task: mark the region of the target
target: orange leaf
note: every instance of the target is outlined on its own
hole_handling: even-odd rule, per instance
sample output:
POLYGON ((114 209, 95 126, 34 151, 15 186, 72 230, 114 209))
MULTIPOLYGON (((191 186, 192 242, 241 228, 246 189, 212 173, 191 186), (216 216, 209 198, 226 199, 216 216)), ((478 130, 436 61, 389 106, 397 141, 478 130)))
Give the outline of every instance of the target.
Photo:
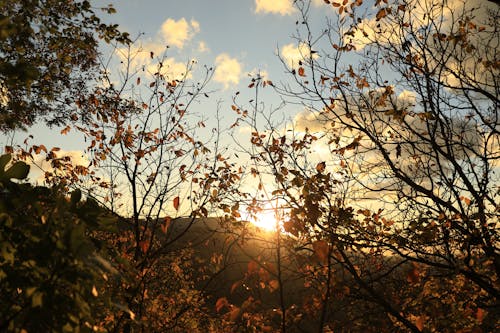
POLYGON ((180 199, 178 195, 177 198, 176 196, 173 200, 173 205, 176 210, 180 209, 179 208, 180 199))
POLYGON ((235 290, 243 283, 240 281, 235 281, 237 282, 233 283, 230 290, 231 294, 235 291, 233 290, 235 290))
POLYGON ((413 264, 413 268, 408 271, 407 274, 407 281, 411 284, 419 282, 420 278, 420 274, 419 267, 415 264, 413 264))
POLYGON ((145 240, 146 241, 141 241, 139 244, 140 247, 143 253, 146 253, 148 250, 150 245, 149 241, 145 240))
POLYGON ((271 292, 272 292, 278 289, 279 287, 279 281, 277 280, 272 280, 270 281, 269 282, 269 287, 271 292))
POLYGON ((298 72, 299 76, 305 77, 306 75, 305 76, 305 71, 303 67, 299 67, 298 72))
POLYGON ((216 301, 216 305, 215 307, 217 312, 220 312, 220 310, 229 304, 226 298, 225 297, 221 297, 216 301))
POLYGON ((316 167, 317 172, 321 173, 322 172, 324 171, 326 167, 326 163, 324 161, 319 163, 318 163, 316 167))
POLYGON ((249 274, 252 274, 258 271, 259 267, 258 263, 256 261, 252 260, 248 263, 248 265, 247 270, 249 274))
POLYGON ((63 135, 65 135, 70 131, 71 127, 69 125, 67 126, 63 129, 62 129, 60 133, 63 135))
POLYGON ((424 325, 424 318, 423 316, 419 316, 416 321, 415 326, 420 330, 418 331, 423 331, 424 325))
POLYGON ((377 21, 385 17, 386 15, 387 17, 387 12, 385 8, 381 9, 376 15, 376 19, 377 21))
POLYGON ((471 199, 468 198, 463 196, 460 196, 460 200, 464 201, 466 205, 470 205, 471 203, 471 199))
POLYGON ((236 307, 235 307, 230 311, 230 315, 229 317, 230 321, 236 321, 238 318, 240 314, 240 308, 236 307))
POLYGON ((482 322, 487 312, 483 309, 481 308, 477 308, 476 317, 476 318, 479 323, 483 323, 482 322))
POLYGON ((164 218, 164 222, 165 223, 161 224, 161 229, 163 233, 166 233, 171 223, 171 218, 168 216, 164 218))

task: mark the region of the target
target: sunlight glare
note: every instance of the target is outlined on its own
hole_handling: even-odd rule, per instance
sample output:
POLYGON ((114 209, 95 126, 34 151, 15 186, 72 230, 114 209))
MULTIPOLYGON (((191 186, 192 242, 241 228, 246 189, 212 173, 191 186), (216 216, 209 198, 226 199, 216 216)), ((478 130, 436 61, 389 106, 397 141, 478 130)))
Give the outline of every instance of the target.
POLYGON ((270 207, 265 207, 260 211, 254 214, 256 216, 251 216, 247 213, 242 213, 241 216, 247 216, 247 220, 251 223, 256 227, 261 229, 264 231, 276 231, 277 223, 275 210, 270 207))

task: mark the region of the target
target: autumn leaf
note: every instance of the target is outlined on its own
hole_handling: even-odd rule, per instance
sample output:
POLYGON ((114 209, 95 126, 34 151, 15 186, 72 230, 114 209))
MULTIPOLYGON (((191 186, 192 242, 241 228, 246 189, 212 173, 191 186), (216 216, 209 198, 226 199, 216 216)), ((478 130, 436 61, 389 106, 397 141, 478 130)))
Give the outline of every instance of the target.
POLYGON ((67 126, 63 129, 62 129, 60 133, 63 135, 65 135, 70 131, 71 127, 69 125, 67 126))
POLYGON ((464 196, 460 196, 460 200, 462 200, 465 204, 469 206, 471 203, 471 199, 464 196))
POLYGON ((237 282, 233 283, 230 290, 231 294, 235 292, 234 291, 243 283, 240 281, 235 281, 237 282))
POLYGON ((481 322, 483 321, 485 316, 487 313, 484 309, 480 308, 477 308, 476 314, 476 318, 479 323, 483 323, 481 322))
POLYGON ((423 316, 419 316, 416 320, 415 326, 420 330, 418 331, 423 331, 424 327, 424 318, 423 316))
POLYGON ((259 266, 257 262, 253 260, 250 260, 247 266, 247 272, 250 274, 252 274, 258 271, 259 266))
POLYGON ((313 249, 315 254, 321 263, 322 262, 326 262, 328 257, 328 244, 325 240, 320 240, 313 243, 313 249))
POLYGON ((240 308, 236 307, 234 307, 230 312, 229 318, 231 322, 232 320, 233 322, 237 320, 240 314, 240 308))
POLYGON ((417 283, 420 279, 420 274, 418 266, 415 264, 413 264, 413 266, 407 273, 407 280, 410 284, 417 283))
POLYGON ((178 210, 179 208, 180 199, 178 195, 177 198, 176 196, 173 200, 173 203, 174 209, 178 210))
POLYGON ((164 234, 167 232, 169 227, 171 223, 171 217, 168 216, 164 218, 164 222, 161 225, 161 229, 164 234))
POLYGON ((223 308, 229 304, 227 298, 225 297, 221 297, 216 301, 216 305, 215 308, 217 312, 220 312, 223 308))
POLYGON ((149 241, 145 240, 143 242, 142 240, 139 244, 140 247, 142 252, 145 253, 148 251, 150 245, 149 241))
POLYGON ((305 76, 305 71, 303 67, 299 67, 298 72, 299 76, 305 77, 306 75, 305 76))
POLYGON ((379 10, 377 14, 376 15, 376 20, 378 21, 383 18, 387 16, 387 12, 385 8, 384 8, 380 10, 379 10))
POLYGON ((273 280, 269 281, 269 288, 271 292, 275 292, 273 291, 278 290, 279 286, 279 281, 277 280, 273 280))
POLYGON ((326 166, 326 164, 323 160, 323 162, 318 163, 316 167, 317 172, 321 173, 325 170, 326 166))

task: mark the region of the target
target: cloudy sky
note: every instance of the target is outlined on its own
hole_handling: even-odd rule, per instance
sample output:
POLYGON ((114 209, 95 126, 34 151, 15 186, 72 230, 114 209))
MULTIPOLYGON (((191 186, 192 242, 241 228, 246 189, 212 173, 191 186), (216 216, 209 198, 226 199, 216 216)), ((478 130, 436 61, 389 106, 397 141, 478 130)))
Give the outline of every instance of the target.
MULTIPOLYGON (((116 1, 112 3, 119 12, 111 17, 111 21, 119 24, 122 30, 129 32, 133 38, 142 34, 136 45, 140 45, 144 51, 142 60, 146 62, 149 58, 149 50, 161 55, 168 45, 168 63, 173 72, 182 72, 186 62, 193 59, 197 61, 198 67, 207 66, 216 68, 209 90, 214 91, 211 97, 212 107, 221 99, 228 108, 234 92, 239 91, 244 94, 250 82, 251 76, 257 73, 277 81, 286 79, 284 66, 277 54, 281 54, 287 65, 297 64, 302 49, 293 38, 299 13, 293 6, 293 0, 213 0, 209 1, 191 0, 146 0, 144 1, 116 1)), ((325 5, 324 0, 313 0, 311 15, 323 18, 317 21, 319 25, 324 22, 326 7, 332 15, 334 8, 325 5)))
MULTIPOLYGON (((205 118, 213 119, 218 108, 223 119, 222 126, 228 127, 235 121, 235 114, 231 111, 232 97, 240 91, 239 100, 244 103, 253 98, 253 92, 248 87, 252 76, 259 72, 275 83, 285 82, 291 79, 286 73, 286 66, 296 66, 301 54, 309 52, 294 39, 297 27, 296 22, 300 22, 298 11, 293 7, 293 0, 145 0, 139 1, 93 0, 95 7, 105 6, 111 2, 118 12, 106 19, 119 25, 121 30, 129 32, 132 38, 138 38, 134 46, 144 51, 136 57, 134 65, 148 65, 151 50, 156 55, 162 55, 168 45, 166 64, 173 74, 182 72, 189 60, 196 60, 197 68, 202 69, 204 65, 215 68, 214 76, 208 87, 210 97, 193 106, 193 111, 202 114, 205 118), (283 61, 278 56, 279 52, 283 61)), ((68 151, 77 151, 85 148, 81 134, 59 136, 59 129, 49 129, 39 126, 32 129, 34 136, 33 142, 43 142, 47 147, 56 146, 68 151)), ((312 0, 309 15, 313 31, 318 32, 325 28, 325 20, 339 17, 338 8, 325 4, 325 0, 312 0)), ((282 112, 282 120, 306 119, 299 114, 305 110, 296 105, 288 105, 282 112)), ((280 102, 280 97, 269 88, 262 96, 266 108, 276 107, 280 102)), ((21 142, 29 134, 25 133, 17 133, 17 141, 21 142)), ((372 8, 375 1, 365 1, 363 7, 372 8)), ((196 82, 199 78, 196 69, 190 79, 196 82)), ((110 51, 105 46, 102 50, 104 58, 110 51)), ((484 3, 484 1, 474 0, 470 4, 484 3)), ((448 0, 448 3, 459 3, 459 0, 448 0)), ((363 39, 356 46, 362 49, 363 39)), ((241 128, 241 136, 245 134, 241 128)))
MULTIPOLYGON (((172 73, 182 72, 189 60, 196 60, 199 70, 204 66, 217 68, 209 85, 210 98, 195 106, 193 111, 202 113, 209 118, 214 115, 218 105, 226 126, 234 122, 235 116, 231 111, 232 97, 239 90, 241 103, 252 98, 252 91, 248 87, 252 75, 260 73, 274 82, 286 81, 285 66, 278 56, 278 52, 282 55, 283 61, 289 66, 297 62, 304 49, 298 46, 294 36, 299 13, 293 6, 293 0, 150 0, 136 1, 96 0, 92 3, 97 7, 104 7, 111 3, 117 9, 117 13, 108 17, 101 15, 106 21, 119 24, 121 30, 129 32, 132 38, 137 38, 136 47, 141 48, 144 52, 136 58, 134 65, 144 65, 149 59, 150 50, 157 55, 163 54, 167 45, 166 61, 172 73)), ((43 142, 47 147, 56 146, 66 150, 80 150, 84 148, 82 136, 77 134, 61 136, 58 129, 48 129, 41 125, 31 129, 29 133, 15 133, 15 140, 20 143, 31 133, 34 137, 31 142, 43 142)), ((323 0, 312 0, 311 15, 321 28, 327 16, 335 14, 334 8, 326 5, 323 0)), ((267 107, 273 107, 279 104, 279 97, 269 90, 264 95, 267 107)), ((290 119, 300 110, 290 108, 286 116, 290 119)), ((103 57, 107 55, 109 48, 103 47, 103 57)), ((10 136, 3 143, 12 144, 10 136)), ((200 78, 193 74, 191 80, 195 81, 200 78)))

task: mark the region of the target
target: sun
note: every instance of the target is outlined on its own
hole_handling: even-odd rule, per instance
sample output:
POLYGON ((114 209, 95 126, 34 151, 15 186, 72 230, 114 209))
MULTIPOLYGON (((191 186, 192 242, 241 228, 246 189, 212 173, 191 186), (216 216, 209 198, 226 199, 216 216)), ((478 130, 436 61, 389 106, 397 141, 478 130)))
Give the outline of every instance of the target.
POLYGON ((256 214, 255 218, 251 218, 250 221, 257 227, 265 230, 266 231, 275 231, 277 226, 277 222, 276 217, 274 211, 270 210, 266 210, 268 211, 262 211, 256 214))
POLYGON ((278 223, 276 215, 276 210, 271 207, 265 207, 255 213, 250 215, 246 212, 241 214, 242 216, 246 216, 245 220, 249 221, 251 223, 255 226, 264 231, 276 231, 278 223))

